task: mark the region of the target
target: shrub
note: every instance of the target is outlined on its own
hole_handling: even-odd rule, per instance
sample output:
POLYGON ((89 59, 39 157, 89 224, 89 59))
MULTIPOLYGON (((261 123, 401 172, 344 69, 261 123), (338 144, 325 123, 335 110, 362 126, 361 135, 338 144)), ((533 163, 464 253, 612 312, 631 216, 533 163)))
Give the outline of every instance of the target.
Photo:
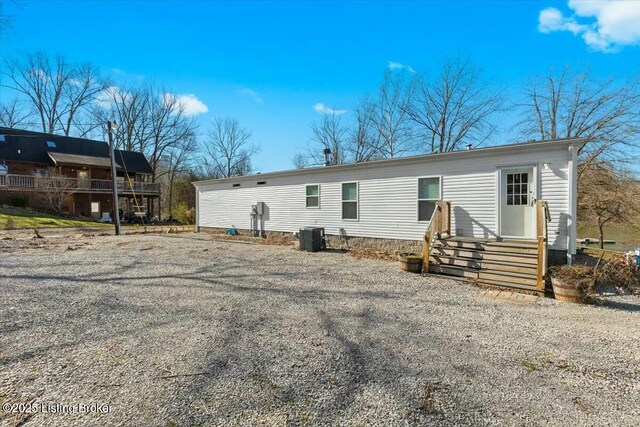
POLYGON ((182 223, 191 224, 195 223, 195 208, 190 208, 186 202, 180 202, 174 209, 174 218, 182 223))
POLYGON ((634 265, 628 262, 622 254, 607 260, 602 259, 596 267, 580 264, 566 265, 551 268, 550 273, 553 277, 557 278, 566 283, 575 285, 587 299, 592 298, 596 293, 598 288, 613 288, 630 292, 640 292, 640 270, 634 265))
POLYGON ((16 228, 16 223, 15 219, 11 218, 8 218, 5 223, 4 228, 6 230, 12 230, 16 228))
POLYGON ((23 208, 27 206, 28 200, 28 196, 23 194, 18 194, 14 195, 11 195, 9 199, 10 204, 11 206, 23 208))
POLYGON ((609 260, 600 265, 596 272, 596 281, 598 285, 607 286, 613 286, 617 288, 632 292, 640 292, 640 270, 626 259, 622 254, 609 260))
POLYGON ((186 210, 185 215, 186 222, 190 225, 195 223, 195 219, 196 213, 195 207, 189 208, 191 209, 186 210))

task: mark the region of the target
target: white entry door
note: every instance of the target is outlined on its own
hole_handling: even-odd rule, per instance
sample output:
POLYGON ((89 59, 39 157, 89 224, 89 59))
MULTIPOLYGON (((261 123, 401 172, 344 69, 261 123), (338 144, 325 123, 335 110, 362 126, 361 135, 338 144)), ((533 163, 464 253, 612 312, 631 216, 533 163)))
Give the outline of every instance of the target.
POLYGON ((500 210, 500 220, 501 226, 500 231, 501 237, 526 238, 535 239, 535 206, 536 188, 535 169, 532 167, 525 167, 521 168, 501 169, 500 210))

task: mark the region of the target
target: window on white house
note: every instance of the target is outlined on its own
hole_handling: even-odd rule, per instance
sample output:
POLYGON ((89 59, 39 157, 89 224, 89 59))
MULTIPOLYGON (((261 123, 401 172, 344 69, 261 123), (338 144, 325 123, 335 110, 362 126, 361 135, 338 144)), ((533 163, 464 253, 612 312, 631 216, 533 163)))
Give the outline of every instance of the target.
POLYGON ((351 183, 342 183, 342 219, 358 219, 358 182, 353 182, 351 183))
POLYGON ((529 203, 528 174, 529 173, 509 173, 507 176, 507 205, 522 205, 527 206, 529 203))
POLYGON ((306 208, 319 208, 319 185, 306 185, 306 208))
POLYGON ((429 221, 431 218, 436 206, 436 201, 439 201, 441 197, 440 190, 441 187, 440 182, 440 177, 434 177, 430 178, 418 178, 418 221, 429 221))

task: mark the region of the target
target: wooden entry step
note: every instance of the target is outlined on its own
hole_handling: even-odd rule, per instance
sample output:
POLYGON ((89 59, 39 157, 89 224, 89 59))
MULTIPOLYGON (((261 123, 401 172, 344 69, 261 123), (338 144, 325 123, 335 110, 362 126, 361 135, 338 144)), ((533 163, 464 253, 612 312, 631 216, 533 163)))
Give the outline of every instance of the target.
POLYGON ((517 273, 531 274, 534 275, 537 273, 536 263, 525 263, 509 261, 499 261, 478 259, 452 256, 446 256, 432 255, 430 258, 430 262, 441 265, 450 266, 455 266, 478 269, 505 271, 517 273))
POLYGON ((493 240, 452 237, 436 239, 430 248, 429 265, 429 272, 454 276, 473 280, 480 284, 528 290, 537 292, 538 274, 538 247, 536 241, 521 240, 497 241, 493 240))
POLYGON ((445 201, 437 202, 427 229, 424 234, 423 249, 423 267, 429 272, 471 279, 484 284, 509 288, 530 290, 539 294, 543 292, 547 263, 547 224, 551 219, 547 202, 539 199, 535 204, 536 208, 536 239, 512 239, 472 238, 451 235, 451 202, 445 201))
POLYGON ((516 253, 496 251, 469 249, 461 249, 442 246, 434 246, 431 250, 431 255, 434 256, 465 258, 481 260, 488 260, 498 262, 516 262, 532 264, 537 264, 537 253, 516 253))

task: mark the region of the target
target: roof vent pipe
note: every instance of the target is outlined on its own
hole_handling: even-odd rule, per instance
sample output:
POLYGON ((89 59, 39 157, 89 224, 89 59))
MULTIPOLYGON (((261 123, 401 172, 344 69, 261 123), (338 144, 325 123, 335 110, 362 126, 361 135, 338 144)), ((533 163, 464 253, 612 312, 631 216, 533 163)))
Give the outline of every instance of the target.
POLYGON ((331 160, 330 156, 331 154, 331 150, 328 148, 324 148, 323 151, 324 156, 325 160, 324 162, 324 166, 331 166, 331 160))
POLYGON ((472 148, 472 144, 467 144, 466 147, 467 150, 471 150, 472 148))

